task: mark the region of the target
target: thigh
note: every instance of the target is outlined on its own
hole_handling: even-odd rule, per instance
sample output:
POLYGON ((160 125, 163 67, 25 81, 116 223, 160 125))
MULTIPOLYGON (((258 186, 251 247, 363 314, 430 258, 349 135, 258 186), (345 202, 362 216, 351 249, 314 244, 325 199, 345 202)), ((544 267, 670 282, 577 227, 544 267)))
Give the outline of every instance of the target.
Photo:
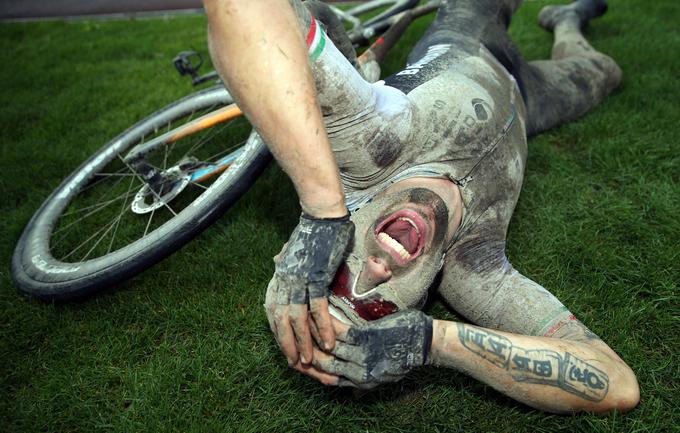
POLYGON ((531 68, 521 55, 517 47, 508 34, 507 30, 512 16, 521 4, 523 0, 451 0, 443 4, 430 28, 420 41, 416 45, 409 55, 408 62, 412 65, 428 55, 432 48, 447 44, 451 46, 450 56, 451 62, 463 57, 479 55, 480 47, 484 45, 492 54, 515 79, 526 102, 526 86, 532 84, 528 72, 531 68))
POLYGON ((386 84, 399 89, 406 93, 445 72, 469 57, 479 56, 485 46, 514 77, 522 89, 521 74, 515 73, 524 63, 518 51, 507 34, 507 29, 512 15, 522 0, 450 0, 444 2, 438 11, 433 24, 410 52, 406 69, 386 79, 386 84))
MULTIPOLYGON (((480 43, 484 43, 488 33, 505 33, 509 25, 512 15, 521 4, 523 0, 445 0, 438 11, 434 21, 426 33, 416 45, 409 55, 408 62, 413 63, 426 53, 429 47, 436 44, 466 41, 474 41, 480 43)), ((464 52, 468 49, 474 47, 469 44, 459 48, 464 52)))
POLYGON ((573 56, 555 60, 534 61, 521 71, 525 82, 532 83, 526 87, 525 102, 528 120, 527 129, 528 135, 534 135, 576 119, 598 104, 619 85, 621 74, 619 67, 611 58, 601 53, 594 51, 586 55, 573 56))

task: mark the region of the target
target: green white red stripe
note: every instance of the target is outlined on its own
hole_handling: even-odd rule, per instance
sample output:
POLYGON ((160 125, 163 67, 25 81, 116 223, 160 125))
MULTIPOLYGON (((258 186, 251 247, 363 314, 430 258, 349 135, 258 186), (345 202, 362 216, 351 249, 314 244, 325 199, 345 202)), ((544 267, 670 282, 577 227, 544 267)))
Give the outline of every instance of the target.
POLYGON ((312 19, 309 32, 307 36, 306 41, 308 48, 308 52, 311 60, 314 61, 318 58, 323 51, 325 47, 326 41, 326 37, 325 33, 323 29, 319 24, 316 19, 312 19))

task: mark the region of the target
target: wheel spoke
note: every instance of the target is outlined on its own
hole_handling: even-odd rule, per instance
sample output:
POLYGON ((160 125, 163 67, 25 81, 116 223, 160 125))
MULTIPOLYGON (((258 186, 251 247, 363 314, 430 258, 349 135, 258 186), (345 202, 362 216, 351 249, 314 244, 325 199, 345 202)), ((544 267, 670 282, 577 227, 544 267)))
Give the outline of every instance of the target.
POLYGON ((142 238, 143 238, 147 235, 149 227, 150 227, 151 223, 152 220, 155 213, 155 209, 152 209, 150 216, 145 228, 142 238))
POLYGON ((67 259, 81 248, 100 233, 104 230, 110 230, 115 223, 116 223, 116 219, 120 217, 120 215, 109 222, 94 233, 89 237, 82 242, 75 248, 65 256, 59 260, 63 261, 67 259))
MULTIPOLYGON (((126 150, 119 150, 118 154, 110 155, 95 168, 98 172, 88 170, 79 174, 87 175, 79 184, 80 189, 69 194, 70 203, 63 208, 63 212, 56 220, 52 220, 53 230, 48 241, 48 246, 57 260, 68 262, 86 261, 112 254, 117 250, 152 234, 187 208, 195 199, 206 191, 228 164, 215 164, 221 160, 232 159, 229 155, 247 142, 241 138, 250 131, 242 118, 235 118, 203 129, 196 134, 158 147, 149 152, 147 156, 149 165, 173 182, 175 176, 182 185, 172 183, 172 193, 165 194, 150 188, 139 173, 124 159, 126 150), (215 170, 206 180, 198 181, 187 177, 198 170, 207 168, 206 173, 215 170), (130 203, 142 205, 150 215, 136 215, 131 208, 130 203), (134 197, 141 192, 139 188, 150 190, 144 196, 134 197), (169 213, 161 212, 160 208, 166 208, 169 213), (186 164, 181 170, 180 163, 186 164)), ((176 112, 164 122, 147 123, 145 127, 126 137, 126 145, 132 146, 145 144, 161 135, 180 129, 197 118, 212 112, 222 104, 216 103, 209 107, 189 109, 183 113, 176 112)))
MULTIPOLYGON (((62 215, 62 218, 67 216, 85 211, 98 206, 106 202, 100 202, 77 209, 66 213, 62 215)), ((124 177, 118 177, 114 183, 110 186, 108 188, 106 192, 101 194, 101 199, 106 198, 113 189, 120 184, 124 177)), ((116 201, 116 198, 112 199, 116 201)))
POLYGON ((122 213, 114 220, 112 224, 109 224, 107 229, 106 230, 99 238, 95 243, 79 261, 81 262, 86 260, 87 258, 91 253, 97 246, 106 236, 111 229, 117 226, 119 222, 122 217, 122 213))
POLYGON ((101 206, 82 216, 76 220, 69 223, 65 226, 61 227, 52 233, 57 234, 74 225, 80 222, 94 214, 100 211, 114 203, 122 199, 126 199, 130 195, 135 193, 129 191, 116 198, 103 203, 98 204, 101 206))
MULTIPOLYGON (((243 141, 217 153, 201 161, 200 162, 208 164, 212 164, 216 161, 222 156, 232 152, 238 148, 243 146, 246 142, 248 140, 243 140, 243 141)), ((195 171, 199 169, 197 169, 192 170, 195 171)))
POLYGON ((120 218, 119 218, 113 233, 111 237, 111 240, 109 246, 107 250, 107 255, 111 251, 115 238, 116 233, 118 229, 120 222, 127 206, 127 198, 131 194, 129 194, 132 188, 132 185, 134 178, 133 176, 130 180, 130 183, 128 188, 128 192, 121 208, 120 215, 119 213, 120 218))
MULTIPOLYGON (((177 142, 173 141, 168 150, 168 146, 165 146, 165 151, 163 163, 163 170, 167 170, 167 159, 169 154, 172 154, 173 151, 177 142)), ((191 113, 185 123, 190 123, 193 119, 196 113, 196 110, 192 110, 191 113)), ((167 129, 168 133, 171 129, 172 122, 168 122, 167 129)), ((211 106, 211 110, 214 109, 215 105, 211 106)))
MULTIPOLYGON (((86 191, 103 182, 106 181, 107 177, 101 177, 103 178, 97 180, 91 184, 88 185, 80 190, 79 193, 86 191)), ((114 172, 117 173, 121 173, 128 168, 124 167, 114 172)))
POLYGON ((206 190, 209 188, 197 182, 190 180, 188 181, 195 186, 196 186, 204 190, 206 190))
POLYGON ((179 160, 183 159, 189 155, 189 154, 197 149, 223 131, 232 124, 229 123, 225 123, 218 128, 214 127, 210 128, 210 130, 206 136, 201 139, 196 143, 189 148, 179 160))
MULTIPOLYGON (((168 149, 168 145, 164 146, 164 154, 162 167, 164 171, 167 167, 167 162, 169 150, 168 149)), ((166 133, 170 131, 172 122, 168 122, 167 129, 166 133)), ((192 114, 193 116, 193 111, 192 114)), ((174 141, 173 144, 174 146, 174 141)))
POLYGON ((95 173, 94 176, 109 176, 107 177, 116 176, 134 176, 134 174, 130 173, 109 173, 97 172, 99 173, 95 173))
POLYGON ((62 218, 84 212, 97 207, 103 206, 113 201, 116 201, 120 199, 125 194, 122 194, 122 195, 113 199, 105 201, 106 202, 98 202, 94 204, 83 207, 63 214, 61 218, 62 218))

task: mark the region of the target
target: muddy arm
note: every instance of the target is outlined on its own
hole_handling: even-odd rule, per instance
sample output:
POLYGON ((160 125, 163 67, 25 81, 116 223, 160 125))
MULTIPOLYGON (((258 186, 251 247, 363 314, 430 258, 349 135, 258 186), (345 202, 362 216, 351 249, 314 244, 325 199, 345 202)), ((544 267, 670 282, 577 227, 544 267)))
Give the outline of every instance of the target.
POLYGON ((483 224, 463 235, 449 253, 443 271, 439 292, 450 306, 477 326, 451 322, 435 321, 432 351, 433 363, 461 370, 514 398, 534 407, 553 412, 591 411, 595 412, 624 411, 635 407, 639 399, 639 389, 635 375, 619 356, 576 318, 556 297, 539 284, 515 270, 505 255, 505 228, 496 224, 483 224))
POLYGON ((501 392, 532 407, 551 412, 564 413, 583 411, 602 413, 614 410, 625 412, 635 407, 639 400, 639 387, 634 373, 608 346, 578 322, 573 323, 568 332, 564 332, 562 338, 528 336, 487 329, 465 324, 435 320, 431 356, 433 364, 458 369, 491 386, 501 392))
POLYGON ((317 217, 339 217, 347 214, 338 169, 326 134, 304 40, 311 18, 307 10, 297 1, 280 0, 264 1, 204 0, 208 18, 210 50, 215 66, 249 119, 264 138, 278 162, 291 178, 297 190, 302 208, 306 212, 317 217))
MULTIPOLYGON (((214 65, 247 117, 262 136, 278 162, 294 183, 303 212, 315 218, 335 218, 347 215, 339 172, 325 129, 310 66, 305 37, 312 23, 310 14, 298 0, 204 0, 209 29, 209 46, 214 65)), ((301 285, 288 285, 284 288, 295 296, 282 296, 282 300, 270 309, 280 345, 291 364, 312 359, 311 336, 307 327, 308 305, 304 301, 307 289, 301 285)), ((334 346, 334 337, 330 323, 326 296, 310 299, 310 307, 329 348, 334 346)), ((307 256, 313 256, 316 252, 308 251, 307 256)))

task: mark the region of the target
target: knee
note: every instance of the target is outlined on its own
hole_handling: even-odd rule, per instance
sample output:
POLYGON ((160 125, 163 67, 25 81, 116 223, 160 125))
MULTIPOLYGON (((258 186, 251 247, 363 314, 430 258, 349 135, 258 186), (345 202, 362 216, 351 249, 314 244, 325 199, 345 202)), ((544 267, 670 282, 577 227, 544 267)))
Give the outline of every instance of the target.
POLYGON ((622 71, 618 64, 610 57, 604 54, 598 53, 598 55, 590 59, 591 63, 604 75, 604 80, 605 90, 607 94, 611 92, 619 86, 622 80, 622 71))
POLYGON ((612 87, 612 90, 618 87, 622 80, 622 71, 618 64, 612 59, 609 56, 608 58, 611 64, 610 75, 610 79, 612 87))

